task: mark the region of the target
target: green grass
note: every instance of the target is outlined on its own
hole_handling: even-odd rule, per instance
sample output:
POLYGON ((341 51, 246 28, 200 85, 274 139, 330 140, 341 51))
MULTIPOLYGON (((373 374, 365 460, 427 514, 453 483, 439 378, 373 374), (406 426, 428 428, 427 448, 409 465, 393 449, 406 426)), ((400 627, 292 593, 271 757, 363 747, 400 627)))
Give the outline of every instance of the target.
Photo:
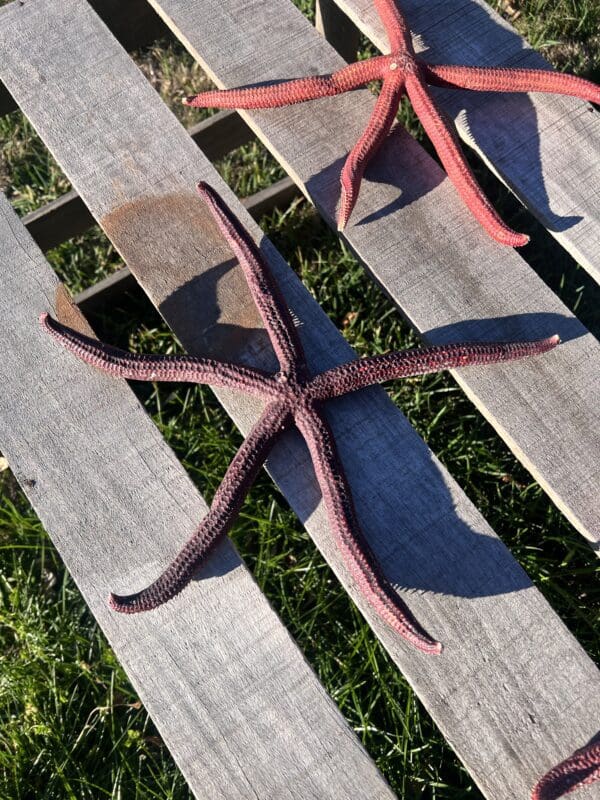
MULTIPOLYGON (((21 490, 8 469, 0 475, 0 651, 4 654, 0 672, 0 798, 14 800, 73 798, 188 798, 187 787, 21 490)), ((445 800, 481 796, 403 678, 361 618, 266 475, 259 476, 232 536, 255 576, 342 711, 400 797, 445 800)), ((591 656, 600 657, 598 561, 446 374, 400 382, 389 389, 392 397, 493 526, 591 656)), ((416 339, 387 299, 303 201, 262 221, 262 225, 329 315, 360 354, 369 354, 413 345, 416 339)), ((135 390, 204 496, 212 496, 241 438, 208 389, 146 385, 135 390)), ((561 67, 598 76, 600 2, 512 2, 521 13, 516 26, 561 67)), ((69 189, 67 181, 21 114, 0 120, 0 177, 19 213, 25 213, 69 189)), ((600 302, 598 288, 549 236, 543 234, 502 188, 482 172, 482 182, 506 218, 521 229, 527 225, 536 232, 535 245, 524 252, 527 260, 586 324, 598 331, 600 302)), ((167 352, 178 346, 148 304, 124 300, 108 319, 94 319, 97 330, 110 341, 141 350, 167 352)), ((48 254, 53 266, 74 293, 121 265, 101 231, 94 230, 48 254)), ((177 45, 164 43, 137 56, 146 74, 167 101, 200 85, 202 75, 177 45)), ((283 176, 280 168, 258 143, 240 149, 217 166, 239 196, 250 194, 283 176)), ((198 118, 175 102, 174 110, 188 123, 198 118)))

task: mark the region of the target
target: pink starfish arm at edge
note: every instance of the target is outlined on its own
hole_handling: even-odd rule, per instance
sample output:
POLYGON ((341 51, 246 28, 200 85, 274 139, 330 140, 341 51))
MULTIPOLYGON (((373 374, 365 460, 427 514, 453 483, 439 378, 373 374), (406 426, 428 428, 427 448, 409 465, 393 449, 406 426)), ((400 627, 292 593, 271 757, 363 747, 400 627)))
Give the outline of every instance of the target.
POLYGON ((448 65, 436 65, 422 64, 424 77, 428 84, 444 88, 464 89, 487 92, 535 92, 561 94, 574 97, 600 105, 600 87, 586 79, 552 70, 511 68, 492 68, 448 65))
POLYGON ((582 787, 594 784, 600 780, 600 742, 594 742, 578 750, 571 756, 553 768, 540 780, 532 791, 531 800, 555 800, 582 787))

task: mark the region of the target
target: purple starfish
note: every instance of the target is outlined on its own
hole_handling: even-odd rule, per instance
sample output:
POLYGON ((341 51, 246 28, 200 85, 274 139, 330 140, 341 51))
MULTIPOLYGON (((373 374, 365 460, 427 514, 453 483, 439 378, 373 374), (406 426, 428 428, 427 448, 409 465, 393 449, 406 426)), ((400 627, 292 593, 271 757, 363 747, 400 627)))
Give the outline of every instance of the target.
POLYGON ((135 355, 96 341, 58 323, 44 312, 39 321, 61 344, 84 361, 116 377, 146 381, 185 381, 239 389, 262 398, 267 406, 232 461, 214 497, 210 510, 176 558, 150 586, 129 596, 110 595, 110 606, 119 612, 132 613, 153 609, 179 593, 189 582, 215 541, 230 530, 248 491, 279 434, 295 424, 306 441, 329 518, 332 533, 350 573, 363 597, 369 602, 387 624, 418 649, 433 654, 441 653, 441 646, 424 631, 382 573, 358 523, 352 497, 323 408, 327 400, 385 381, 469 365, 507 361, 548 351, 559 343, 558 335, 534 342, 456 344, 411 350, 352 361, 311 377, 298 334, 285 301, 253 239, 212 188, 202 182, 198 188, 241 266, 279 362, 279 371, 274 375, 258 369, 189 356, 135 355))

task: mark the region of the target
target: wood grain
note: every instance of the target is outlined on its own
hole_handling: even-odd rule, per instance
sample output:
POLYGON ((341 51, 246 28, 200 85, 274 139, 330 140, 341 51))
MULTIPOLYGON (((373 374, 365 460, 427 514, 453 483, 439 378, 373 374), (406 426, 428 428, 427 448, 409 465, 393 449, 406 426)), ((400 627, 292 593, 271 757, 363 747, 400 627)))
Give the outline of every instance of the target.
MULTIPOLYGON (((444 110, 454 119, 463 140, 477 151, 491 168, 574 258, 600 283, 600 113, 589 104, 573 98, 539 94, 526 95, 434 90, 444 110)), ((433 63, 534 68, 550 68, 548 62, 530 47, 524 39, 483 0, 400 0, 416 38, 417 50, 433 63)), ((384 30, 370 0, 337 0, 338 4, 358 27, 381 49, 390 52, 384 30)))
MULTIPOLYGON (((84 313, 94 312, 103 307, 105 311, 113 304, 125 293, 133 291, 140 292, 140 287, 127 266, 99 281, 92 286, 84 290, 74 297, 74 301, 84 313)), ((284 178, 270 186, 240 201, 256 221, 263 215, 271 212, 277 208, 285 208, 299 193, 295 184, 288 178, 284 178)))
MULTIPOLYGON (((82 234, 94 224, 95 220, 75 190, 70 190, 60 197, 23 216, 23 222, 40 248, 45 251, 53 248, 67 239, 82 234)), ((191 137, 210 160, 217 160, 239 146, 245 144, 253 138, 253 134, 236 112, 222 111, 190 127, 188 131, 191 137)))
MULTIPOLYGON (((129 0, 125 3, 120 0, 90 0, 90 5, 109 27, 114 35, 126 49, 131 50, 143 47, 155 40, 169 33, 160 19, 144 0, 129 0)), ((17 105, 6 88, 0 82, 0 117, 17 109, 17 105)))
POLYGON ((123 574, 151 576, 165 552, 175 552, 180 541, 189 535, 208 508, 126 383, 88 368, 55 345, 36 322, 42 309, 56 312, 69 324, 79 328, 85 322, 74 305, 65 311, 66 293, 4 197, 0 195, 0 354, 0 446, 171 751, 197 798, 341 798, 372 797, 391 800, 392 794, 254 582, 229 540, 224 541, 182 596, 153 613, 131 617, 110 612, 106 601, 109 589, 123 582, 123 574))
MULTIPOLYGON (((392 583, 399 588, 422 623, 446 644, 443 655, 432 659, 408 649, 362 604, 333 545, 306 449, 295 434, 284 437, 274 450, 267 466, 323 553, 486 794, 498 800, 526 797, 536 778, 596 733, 600 709, 600 674, 472 504, 380 388, 332 402, 329 415, 352 490, 363 530, 392 583)), ((218 189, 261 244, 297 322, 312 370, 320 370, 353 357, 351 350, 113 38, 82 0, 48 0, 0 10, 0 46, 9 53, 0 64, 1 76, 151 298, 190 352, 230 358, 268 368, 276 366, 240 272, 192 188, 196 180, 205 179, 218 189), (83 115, 94 133, 87 142, 77 129, 83 115), (21 50, 6 46, 21 39, 29 44, 21 50)), ((168 560, 163 548, 140 549, 140 540, 148 535, 135 524, 121 542, 121 562, 112 564, 112 587, 118 591, 137 589, 168 560)), ((247 398, 221 392, 220 397, 242 430, 246 432, 260 410, 247 398)), ((270 41, 269 52, 276 61, 302 28, 294 15, 292 25, 270 41)), ((213 7, 214 19, 194 5, 208 38, 216 35, 230 9, 213 7)), ((540 380, 545 368, 540 359, 514 365, 516 386, 531 372, 540 380)), ((233 59, 255 54, 253 39, 227 50, 233 59)), ((199 612, 192 592, 183 592, 179 607, 195 617, 199 612)), ((228 709, 246 705, 245 696, 230 695, 228 709)), ((223 737, 215 744, 228 747, 227 711, 223 737)), ((229 595, 223 595, 220 608, 228 614, 229 595)), ((507 373, 500 367, 491 370, 499 381, 507 373)), ((173 634, 164 628, 164 642, 172 642, 173 634)), ((252 656, 271 658, 272 652, 252 656)))
MULTIPOLYGON (((435 162, 400 127, 387 143, 367 174, 346 238, 349 245, 398 305, 404 316, 432 343, 475 339, 535 338, 558 332, 565 344, 534 371, 527 367, 502 372, 463 371, 455 373, 459 384, 570 521, 600 553, 600 406, 600 345, 515 252, 490 240, 471 216, 435 162)), ((330 71, 344 63, 288 0, 271 0, 250 8, 241 0, 151 0, 170 26, 219 86, 231 86, 330 71)), ((368 120, 375 100, 367 90, 294 106, 243 115, 251 126, 332 226, 339 192, 339 174, 343 161, 368 120)))

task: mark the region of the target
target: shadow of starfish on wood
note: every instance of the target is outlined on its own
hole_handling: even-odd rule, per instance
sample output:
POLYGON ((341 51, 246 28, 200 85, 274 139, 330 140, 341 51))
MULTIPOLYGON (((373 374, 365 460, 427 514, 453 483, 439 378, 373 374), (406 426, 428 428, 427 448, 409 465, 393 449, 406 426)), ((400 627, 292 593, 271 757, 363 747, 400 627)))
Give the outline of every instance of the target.
POLYGON ((426 634, 382 573, 358 523, 352 497, 323 407, 326 401, 384 381, 468 365, 503 362, 549 351, 559 343, 558 335, 532 342, 455 344, 418 349, 365 358, 337 366, 315 376, 310 376, 300 339, 285 302, 256 243, 212 188, 203 183, 197 187, 241 266, 279 362, 279 371, 274 375, 258 369, 189 356, 160 356, 131 354, 96 341, 58 323, 44 312, 39 321, 61 344, 84 361, 114 376, 143 381, 185 381, 237 389, 261 397, 267 405, 232 461, 214 497, 209 511, 178 556, 154 583, 134 595, 109 597, 112 608, 130 614, 155 608, 178 594, 189 582, 215 541, 230 530, 248 491, 279 434, 295 424, 306 441, 323 498, 333 536, 358 590, 390 627, 423 652, 437 654, 442 646, 426 634))
POLYGON ((338 228, 344 230, 355 205, 365 168, 387 136, 394 122, 403 94, 407 94, 451 181, 467 206, 486 231, 499 243, 515 247, 526 245, 528 236, 513 231, 500 218, 480 188, 463 154, 454 125, 438 107, 427 85, 457 89, 506 92, 545 92, 569 95, 600 104, 600 87, 584 79, 547 70, 507 68, 486 68, 446 65, 430 65, 416 55, 407 22, 394 0, 373 0, 390 42, 391 54, 353 63, 332 74, 285 81, 274 85, 209 91, 185 98, 183 102, 188 106, 245 109, 264 109, 284 106, 353 90, 374 80, 382 80, 381 92, 365 131, 351 151, 342 170, 338 228))
POLYGON ((580 788, 591 785, 600 781, 600 741, 594 741, 579 750, 552 769, 538 782, 531 795, 531 800, 555 800, 580 788))

